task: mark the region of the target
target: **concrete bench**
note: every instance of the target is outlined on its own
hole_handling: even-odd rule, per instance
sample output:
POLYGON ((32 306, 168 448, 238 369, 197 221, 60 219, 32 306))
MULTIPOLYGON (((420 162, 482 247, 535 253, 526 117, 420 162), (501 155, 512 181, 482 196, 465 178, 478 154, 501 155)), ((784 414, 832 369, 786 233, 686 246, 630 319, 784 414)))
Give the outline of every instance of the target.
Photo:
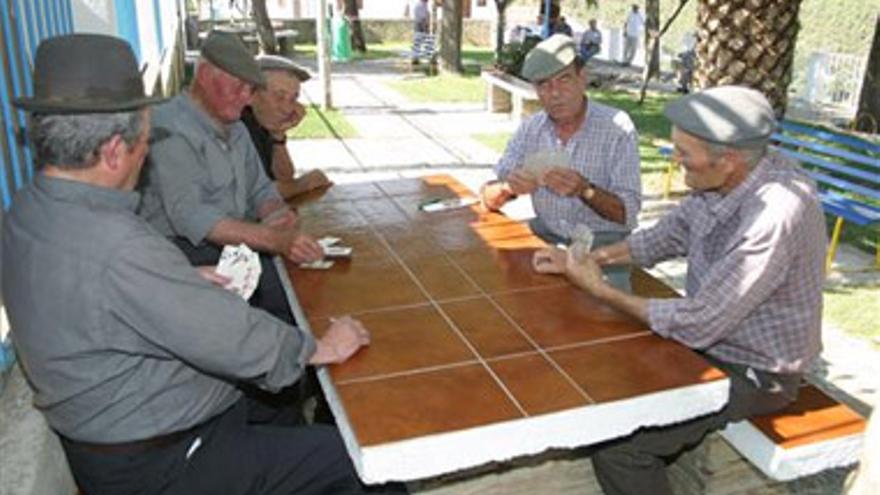
POLYGON ((542 106, 532 85, 525 81, 508 74, 499 72, 482 72, 481 77, 487 83, 487 109, 493 113, 509 113, 513 119, 520 120, 540 110, 542 106))
MULTIPOLYGON (((801 389, 797 400, 782 411, 731 424, 720 435, 743 457, 768 477, 778 481, 787 481, 835 468, 848 466, 858 462, 867 420, 851 409, 812 385, 805 384, 801 389)), ((677 297, 678 293, 661 282, 646 275, 640 268, 632 272, 633 293, 645 297, 664 298, 677 297)))
POLYGON ((722 436, 742 455, 771 479, 785 481, 814 474, 829 469, 848 466, 857 462, 861 451, 866 423, 865 418, 812 385, 807 384, 800 389, 798 399, 785 410, 770 415, 755 417, 749 420, 731 424, 722 432, 722 436))

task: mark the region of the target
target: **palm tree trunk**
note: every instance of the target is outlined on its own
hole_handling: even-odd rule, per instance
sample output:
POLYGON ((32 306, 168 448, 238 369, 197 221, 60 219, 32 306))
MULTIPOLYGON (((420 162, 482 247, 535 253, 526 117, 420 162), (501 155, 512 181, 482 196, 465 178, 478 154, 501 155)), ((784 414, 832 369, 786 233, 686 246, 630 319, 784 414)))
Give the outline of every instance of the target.
POLYGON ((784 114, 787 103, 787 89, 791 81, 796 38, 799 30, 798 14, 802 0, 701 0, 698 9, 698 43, 696 49, 698 62, 695 77, 697 87, 704 88, 733 84, 743 85, 754 88, 764 93, 780 118, 784 114))
POLYGON ((256 26, 260 46, 263 53, 270 54, 278 54, 278 47, 273 28, 267 10, 265 0, 253 0, 252 4, 253 14, 256 26))
POLYGON ((461 56, 462 28, 463 22, 463 11, 462 6, 463 0, 444 0, 442 8, 442 18, 440 38, 440 68, 445 72, 462 73, 461 56))
POLYGON ((875 30, 869 58, 865 72, 856 119, 856 129, 865 132, 880 133, 880 15, 877 15, 875 30))

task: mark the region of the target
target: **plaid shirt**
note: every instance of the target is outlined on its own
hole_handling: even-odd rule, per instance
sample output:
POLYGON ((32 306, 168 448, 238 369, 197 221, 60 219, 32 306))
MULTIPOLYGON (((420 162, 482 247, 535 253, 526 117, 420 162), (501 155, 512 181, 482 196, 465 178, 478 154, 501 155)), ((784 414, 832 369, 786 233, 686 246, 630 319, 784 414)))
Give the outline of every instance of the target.
POLYGON ((635 227, 641 204, 640 164, 637 145, 638 137, 634 124, 625 112, 590 100, 584 122, 575 134, 563 145, 557 136, 553 123, 543 110, 522 123, 509 142, 504 154, 495 168, 496 175, 503 180, 514 170, 523 166, 525 156, 535 152, 560 149, 568 155, 573 168, 595 185, 617 196, 623 202, 626 212, 626 226, 605 219, 578 198, 560 196, 546 187, 541 187, 532 194, 533 205, 537 216, 560 236, 568 237, 571 233, 558 231, 560 224, 572 226, 582 222, 595 231, 607 231, 628 232, 635 227))
POLYGON ((655 332, 725 361, 747 365, 762 370, 781 373, 802 372, 821 349, 821 329, 823 266, 826 243, 824 217, 816 195, 815 185, 798 166, 775 153, 769 153, 738 187, 725 196, 712 192, 695 192, 654 227, 634 233, 629 240, 634 261, 647 266, 671 257, 687 255, 688 267, 685 299, 650 300, 648 309, 650 326, 655 332))

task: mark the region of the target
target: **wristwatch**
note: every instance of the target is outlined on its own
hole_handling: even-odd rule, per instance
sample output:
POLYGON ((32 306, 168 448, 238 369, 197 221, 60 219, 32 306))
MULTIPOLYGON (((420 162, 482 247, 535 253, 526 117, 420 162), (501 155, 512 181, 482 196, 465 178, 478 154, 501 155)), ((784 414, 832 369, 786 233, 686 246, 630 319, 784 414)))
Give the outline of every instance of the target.
POLYGON ((587 202, 591 201, 595 194, 595 189, 592 183, 585 179, 585 184, 584 188, 579 192, 579 198, 583 201, 587 202))

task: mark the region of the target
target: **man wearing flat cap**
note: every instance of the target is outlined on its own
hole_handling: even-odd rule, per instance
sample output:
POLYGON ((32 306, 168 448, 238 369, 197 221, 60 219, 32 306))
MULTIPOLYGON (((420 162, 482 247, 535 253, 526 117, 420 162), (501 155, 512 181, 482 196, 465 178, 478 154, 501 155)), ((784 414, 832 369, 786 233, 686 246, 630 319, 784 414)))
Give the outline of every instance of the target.
POLYGON ((319 340, 245 303, 240 297, 218 286, 226 281, 208 271, 198 272, 176 247, 134 212, 140 196, 134 191, 149 145, 150 105, 160 100, 146 96, 133 52, 123 40, 103 35, 75 34, 46 39, 38 46, 34 66, 34 96, 17 99, 14 104, 31 113, 28 128, 39 169, 32 184, 18 193, 2 227, 3 293, 22 369, 34 391, 34 404, 59 436, 77 485, 87 494, 222 494, 361 493, 360 485, 338 432, 326 426, 295 428, 247 423, 249 404, 238 387, 243 381, 272 392, 297 381, 306 365, 343 362, 369 340, 367 330, 350 318, 319 340))
POLYGON ((610 444, 594 453, 593 462, 599 482, 607 494, 671 494, 663 461, 698 443, 707 433, 723 428, 727 423, 777 411, 796 399, 801 376, 820 351, 823 269, 826 244, 824 218, 813 182, 797 164, 768 149, 768 141, 776 126, 773 110, 764 96, 756 90, 735 86, 721 86, 685 97, 666 106, 665 114, 673 124, 674 159, 685 169, 685 182, 694 192, 655 226, 632 234, 627 240, 597 249, 582 258, 552 248, 537 252, 533 261, 538 272, 563 273, 575 284, 606 303, 645 322, 658 335, 675 340, 702 353, 709 362, 726 372, 730 379, 729 402, 720 412, 673 426, 641 429, 629 438, 610 444), (621 292, 603 282, 599 266, 626 263, 648 266, 679 255, 688 257, 686 296, 678 299, 647 299, 621 292))
MULTIPOLYGON (((568 244, 579 225, 584 225, 593 231, 595 244, 601 245, 621 240, 635 226, 641 205, 640 167, 635 126, 625 112, 589 99, 584 93, 587 78, 586 69, 571 38, 557 33, 534 47, 528 54, 522 69, 522 76, 532 82, 544 109, 523 122, 511 139, 495 170, 498 179, 485 184, 481 190, 482 202, 489 210, 497 210, 517 195, 530 194, 537 217, 530 222, 533 232, 547 242, 568 244)), ((608 267, 608 274, 615 286, 629 290, 629 273, 627 267, 608 267)))
POLYGON ((251 303, 291 323, 293 317, 271 256, 279 255, 295 263, 314 261, 323 257, 323 251, 316 241, 296 228, 296 215, 287 205, 265 173, 247 130, 239 120, 244 107, 249 104, 256 89, 265 85, 265 78, 241 40, 235 34, 215 31, 205 40, 190 88, 155 110, 152 121, 154 129, 146 177, 142 186, 144 197, 140 213, 161 233, 171 238, 195 265, 216 264, 223 246, 244 244, 261 253, 262 274, 251 303))
POLYGON ((241 120, 248 130, 267 176, 273 181, 280 194, 287 200, 305 193, 331 184, 325 174, 319 170, 312 170, 296 178, 294 164, 287 148, 286 132, 300 124, 306 113, 306 109, 298 100, 302 83, 311 78, 307 71, 286 58, 274 55, 259 55, 256 61, 266 81, 265 86, 257 89, 250 104, 243 110, 241 120))

